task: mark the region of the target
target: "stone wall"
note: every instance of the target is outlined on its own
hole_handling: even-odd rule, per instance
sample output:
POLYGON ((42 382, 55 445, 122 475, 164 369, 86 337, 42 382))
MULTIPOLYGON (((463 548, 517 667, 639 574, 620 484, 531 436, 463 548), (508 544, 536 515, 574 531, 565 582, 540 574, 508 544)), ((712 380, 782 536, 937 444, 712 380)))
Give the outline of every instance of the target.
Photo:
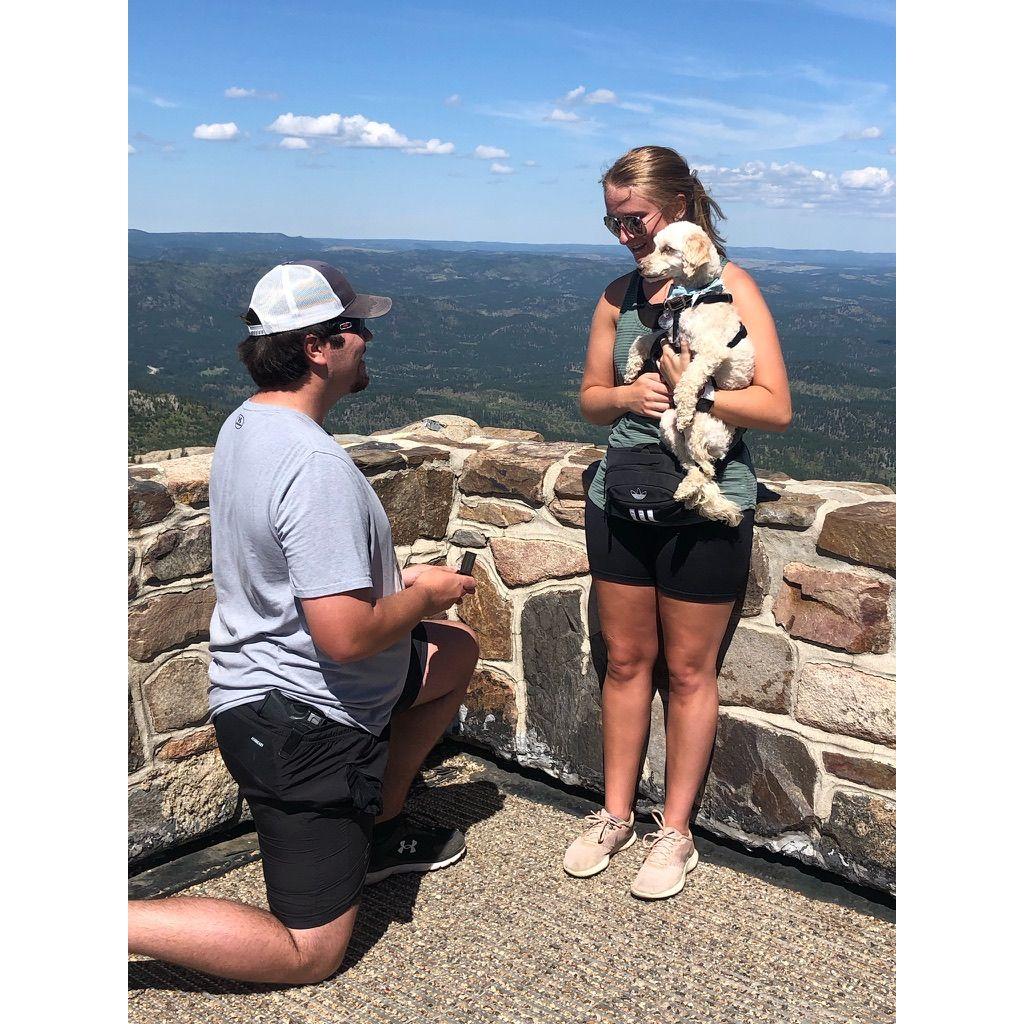
MULTIPOLYGON (((752 846, 770 848, 872 887, 895 891, 895 494, 878 484, 792 480, 780 474, 763 474, 751 571, 740 620, 722 667, 719 734, 697 821, 702 827, 752 846)), ((369 437, 337 435, 370 481, 390 515, 400 562, 459 561, 464 551, 476 551, 478 591, 457 609, 480 637, 481 660, 453 733, 510 760, 599 792, 602 786, 600 685, 605 651, 590 588, 583 530, 583 473, 602 451, 582 443, 546 443, 534 432, 482 427, 462 417, 440 416, 369 437)), ((130 856, 137 858, 235 822, 244 811, 216 752, 205 712, 206 631, 212 606, 207 485, 210 449, 143 455, 129 470, 129 722, 130 856)), ((653 702, 651 733, 641 781, 641 797, 656 804, 662 798, 665 749, 663 697, 653 702)))

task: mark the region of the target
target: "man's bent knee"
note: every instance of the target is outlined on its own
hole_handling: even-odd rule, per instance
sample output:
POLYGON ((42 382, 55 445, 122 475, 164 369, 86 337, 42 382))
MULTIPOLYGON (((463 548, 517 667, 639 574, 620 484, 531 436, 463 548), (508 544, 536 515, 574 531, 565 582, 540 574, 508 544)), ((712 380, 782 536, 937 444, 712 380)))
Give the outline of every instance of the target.
POLYGON ((296 963, 293 968, 287 972, 287 977, 281 979, 282 983, 300 985, 317 983, 330 977, 338 971, 344 958, 350 935, 345 935, 343 941, 325 939, 320 941, 309 943, 307 930, 289 930, 297 949, 296 963))
POLYGON ((437 643, 438 653, 442 657, 452 676, 453 689, 459 686, 467 685, 479 658, 480 648, 475 632, 468 626, 462 623, 452 621, 443 623, 431 640, 437 643))

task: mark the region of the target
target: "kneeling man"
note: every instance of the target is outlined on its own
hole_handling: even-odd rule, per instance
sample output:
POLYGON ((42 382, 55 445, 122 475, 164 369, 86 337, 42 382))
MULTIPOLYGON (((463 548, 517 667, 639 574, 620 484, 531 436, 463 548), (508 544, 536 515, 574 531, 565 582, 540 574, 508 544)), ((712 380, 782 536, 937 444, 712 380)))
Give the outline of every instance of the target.
POLYGON ((401 812, 416 770, 457 712, 479 655, 475 636, 458 622, 420 621, 442 612, 476 588, 472 578, 443 567, 398 568, 387 517, 375 493, 348 455, 322 427, 332 405, 370 383, 363 356, 372 335, 366 322, 391 310, 390 298, 358 294, 336 268, 314 260, 275 266, 256 286, 246 320, 249 332, 238 351, 259 390, 228 417, 218 436, 209 485, 216 606, 211 624, 210 704, 222 757, 248 803, 257 829, 270 913, 231 901, 185 897, 129 903, 129 946, 132 951, 238 980, 299 984, 319 981, 338 969, 352 932, 362 887, 397 872, 434 870, 456 862, 466 849, 458 831, 416 828, 401 812))

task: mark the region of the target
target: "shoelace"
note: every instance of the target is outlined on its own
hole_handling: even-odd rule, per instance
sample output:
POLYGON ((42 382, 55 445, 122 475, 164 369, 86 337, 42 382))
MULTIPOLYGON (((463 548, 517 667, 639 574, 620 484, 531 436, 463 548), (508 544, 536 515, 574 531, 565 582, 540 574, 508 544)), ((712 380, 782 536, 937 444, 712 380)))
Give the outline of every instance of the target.
POLYGON ((658 831, 645 835, 642 840, 643 846, 649 851, 647 859, 654 865, 661 867, 667 865, 672 854, 679 843, 683 842, 688 838, 675 829, 666 826, 663 817, 658 811, 654 810, 652 816, 660 827, 658 831))
POLYGON ((592 841, 599 843, 602 841, 606 832, 610 828, 625 827, 628 823, 612 816, 602 808, 588 815, 585 820, 593 823, 588 829, 585 834, 589 839, 593 831, 599 827, 598 837, 592 841))

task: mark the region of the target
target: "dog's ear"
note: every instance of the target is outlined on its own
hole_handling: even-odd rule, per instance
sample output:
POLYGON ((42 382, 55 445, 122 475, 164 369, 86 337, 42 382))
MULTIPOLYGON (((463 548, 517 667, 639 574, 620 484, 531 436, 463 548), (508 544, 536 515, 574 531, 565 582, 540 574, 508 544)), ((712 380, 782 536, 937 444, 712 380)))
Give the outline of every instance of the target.
POLYGON ((682 251, 683 260, 690 274, 708 262, 710 257, 710 240, 704 231, 693 231, 685 240, 682 251))

